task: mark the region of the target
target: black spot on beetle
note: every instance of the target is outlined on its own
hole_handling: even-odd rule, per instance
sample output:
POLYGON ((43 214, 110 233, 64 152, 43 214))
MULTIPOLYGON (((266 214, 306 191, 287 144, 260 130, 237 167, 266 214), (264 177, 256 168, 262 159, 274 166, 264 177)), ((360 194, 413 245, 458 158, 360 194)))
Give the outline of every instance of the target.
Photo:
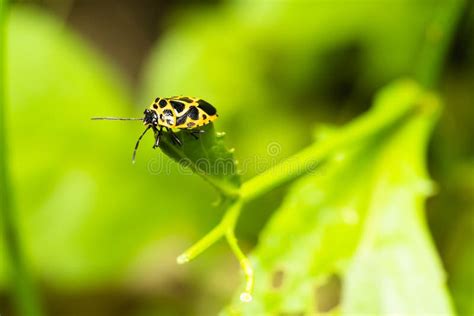
POLYGON ((159 102, 160 107, 162 108, 166 106, 167 105, 167 101, 165 99, 161 99, 159 102))
POLYGON ((199 110, 194 106, 190 106, 188 110, 181 116, 177 119, 177 125, 185 124, 187 117, 189 117, 194 120, 197 120, 199 117, 199 110))
POLYGON ((206 113, 211 116, 216 114, 217 112, 215 108, 212 105, 202 99, 198 101, 198 107, 204 111, 206 113))
POLYGON ((185 123, 187 118, 187 113, 186 113, 181 116, 182 117, 177 118, 176 125, 181 125, 185 123))
POLYGON ((153 108, 156 109, 158 109, 158 105, 157 104, 153 104, 153 108))
POLYGON ((207 115, 203 114, 202 117, 204 120, 207 119, 207 115))
POLYGON ((193 122, 188 122, 187 125, 188 128, 191 128, 195 126, 196 124, 193 122))
POLYGON ((167 109, 163 110, 163 115, 166 116, 173 116, 173 114, 171 110, 167 109))
POLYGON ((158 103, 160 99, 158 96, 155 100, 155 103, 158 103))
POLYGON ((177 101, 170 101, 172 107, 179 113, 183 111, 185 107, 186 106, 182 103, 177 101))
POLYGON ((198 120, 199 118, 199 111, 195 106, 191 106, 188 111, 188 113, 187 111, 189 117, 194 120, 198 120))
POLYGON ((191 98, 186 97, 182 97, 178 99, 188 103, 193 103, 193 100, 189 99, 191 98))

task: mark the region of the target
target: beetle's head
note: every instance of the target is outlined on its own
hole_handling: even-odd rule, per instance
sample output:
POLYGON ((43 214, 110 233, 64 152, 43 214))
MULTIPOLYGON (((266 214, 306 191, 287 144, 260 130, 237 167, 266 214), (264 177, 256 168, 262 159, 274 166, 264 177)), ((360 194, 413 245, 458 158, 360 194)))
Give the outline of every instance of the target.
POLYGON ((143 121, 144 125, 152 125, 156 126, 158 123, 158 114, 154 111, 150 109, 146 109, 144 112, 145 117, 144 115, 143 121))

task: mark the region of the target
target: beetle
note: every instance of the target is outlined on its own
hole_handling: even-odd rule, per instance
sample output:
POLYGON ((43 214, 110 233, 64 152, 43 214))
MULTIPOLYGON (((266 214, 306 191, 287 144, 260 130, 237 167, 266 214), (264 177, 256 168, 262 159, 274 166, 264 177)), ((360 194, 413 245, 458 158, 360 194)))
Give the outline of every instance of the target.
POLYGON ((205 130, 198 129, 216 120, 218 117, 217 111, 214 106, 202 99, 193 97, 183 96, 174 96, 172 97, 157 97, 151 105, 144 112, 144 118, 125 118, 103 117, 94 117, 93 120, 142 120, 143 124, 147 126, 145 130, 139 137, 135 146, 131 162, 135 162, 135 158, 138 147, 141 140, 148 130, 152 129, 155 134, 155 141, 153 148, 159 147, 164 128, 168 132, 173 143, 178 146, 182 145, 181 141, 172 129, 186 130, 196 139, 198 139, 198 135, 205 130))

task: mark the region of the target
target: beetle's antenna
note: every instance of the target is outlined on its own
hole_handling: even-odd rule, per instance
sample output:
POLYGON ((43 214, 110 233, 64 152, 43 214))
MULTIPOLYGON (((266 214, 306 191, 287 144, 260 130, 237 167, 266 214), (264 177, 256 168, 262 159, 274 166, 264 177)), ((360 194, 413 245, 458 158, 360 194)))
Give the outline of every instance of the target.
POLYGON ((91 120, 143 120, 143 118, 126 118, 110 117, 92 117, 91 120))
POLYGON ((132 162, 134 165, 135 161, 136 153, 139 146, 140 141, 142 138, 151 127, 151 125, 148 125, 148 126, 145 130, 140 136, 137 141, 133 152, 132 158, 132 162))

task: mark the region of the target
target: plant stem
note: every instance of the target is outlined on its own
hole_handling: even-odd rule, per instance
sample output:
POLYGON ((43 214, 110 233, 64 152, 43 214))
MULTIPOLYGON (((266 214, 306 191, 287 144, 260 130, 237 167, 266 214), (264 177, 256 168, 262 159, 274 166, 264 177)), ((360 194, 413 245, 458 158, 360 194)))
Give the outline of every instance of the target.
POLYGON ((223 221, 222 221, 197 242, 183 253, 177 257, 177 263, 182 264, 186 263, 192 260, 213 244, 219 240, 224 234, 226 228, 223 221))
POLYGON ((14 206, 10 181, 7 158, 6 113, 5 109, 6 79, 5 71, 6 63, 6 56, 7 0, 0 0, 0 191, 1 197, 0 214, 2 217, 0 221, 1 225, 0 230, 3 232, 7 257, 9 259, 8 266, 9 285, 12 290, 13 301, 18 315, 30 315, 32 316, 41 315, 41 311, 39 303, 33 283, 28 271, 26 261, 23 255, 20 243, 20 238, 14 206))
POLYGON ((235 230, 236 221, 240 213, 242 207, 242 203, 240 199, 237 200, 234 200, 225 213, 223 218, 220 223, 216 226, 208 233, 192 246, 179 256, 177 258, 177 263, 182 264, 188 262, 196 257, 226 234, 229 229, 235 230))
POLYGON ((246 284, 244 291, 241 295, 241 300, 244 302, 250 302, 252 299, 252 294, 254 283, 254 274, 249 260, 242 251, 238 245, 235 235, 235 227, 242 208, 242 200, 237 198, 227 210, 221 222, 202 238, 177 258, 177 264, 183 264, 188 262, 196 257, 225 235, 227 241, 232 251, 237 258, 245 276, 246 284))
POLYGON ((417 61, 415 76, 419 82, 427 88, 435 88, 439 80, 443 67, 444 61, 449 50, 455 30, 465 6, 466 1, 462 0, 441 0, 435 11, 434 16, 432 20, 428 25, 426 29, 424 42, 421 50, 420 57, 417 61))
POLYGON ((232 250, 238 259, 245 276, 246 281, 246 285, 243 291, 240 296, 241 301, 245 302, 249 302, 252 300, 252 296, 254 284, 254 273, 251 265, 249 260, 242 251, 238 245, 237 240, 235 236, 234 229, 228 229, 226 233, 226 238, 232 250))
POLYGON ((285 161, 269 169, 244 183, 241 189, 241 197, 246 202, 256 198, 286 183, 293 181, 302 176, 315 172, 324 160, 352 145, 364 140, 371 136, 385 131, 405 121, 405 119, 413 113, 416 108, 413 104, 408 104, 404 107, 400 107, 397 113, 382 111, 372 111, 366 115, 364 115, 340 130, 333 136, 316 143, 296 154, 285 161))

